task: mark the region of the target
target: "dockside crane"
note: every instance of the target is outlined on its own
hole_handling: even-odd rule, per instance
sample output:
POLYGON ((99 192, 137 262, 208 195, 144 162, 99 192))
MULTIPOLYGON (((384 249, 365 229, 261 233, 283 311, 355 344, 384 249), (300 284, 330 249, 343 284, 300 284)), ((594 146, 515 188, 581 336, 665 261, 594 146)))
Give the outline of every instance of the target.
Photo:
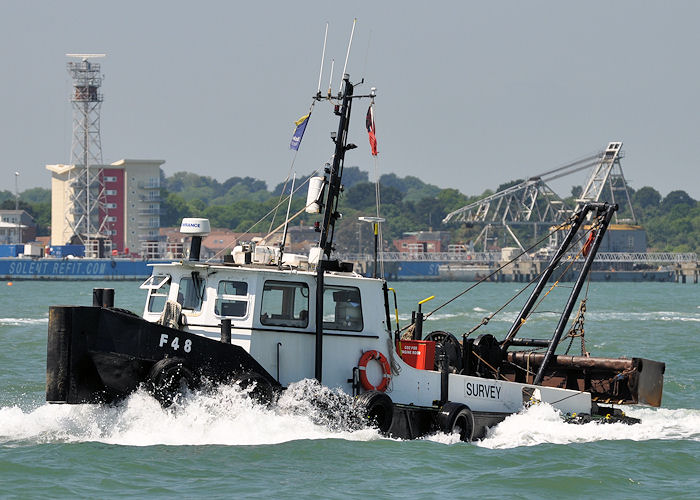
POLYGON ((451 221, 486 224, 473 244, 475 245, 482 240, 486 242, 489 233, 496 227, 503 227, 520 249, 525 250, 512 228, 516 226, 532 225, 537 231, 537 225, 551 226, 563 222, 585 203, 600 201, 601 196, 608 188, 611 203, 619 203, 621 207, 628 207, 634 224, 635 219, 630 200, 629 194, 620 163, 622 156, 622 141, 609 142, 605 149, 551 170, 532 177, 452 212, 443 219, 443 224, 451 221), (593 170, 579 198, 576 199, 577 207, 571 207, 549 187, 547 183, 586 169, 593 170))

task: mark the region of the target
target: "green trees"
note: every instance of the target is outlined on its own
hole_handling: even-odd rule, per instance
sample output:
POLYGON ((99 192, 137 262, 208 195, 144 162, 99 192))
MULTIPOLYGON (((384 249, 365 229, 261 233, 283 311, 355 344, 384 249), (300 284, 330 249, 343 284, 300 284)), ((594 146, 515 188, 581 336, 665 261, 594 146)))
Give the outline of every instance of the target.
POLYGON ((641 223, 647 230, 650 247, 656 251, 687 252, 697 252, 700 248, 700 207, 697 201, 691 198, 686 192, 681 190, 673 191, 663 198, 651 188, 646 187, 641 189, 649 193, 649 204, 642 207, 641 223))
POLYGON ((669 193, 661 202, 661 207, 664 212, 669 212, 674 210, 685 211, 690 210, 696 207, 697 202, 690 197, 685 191, 677 190, 669 193))
POLYGON ((657 209, 661 201, 661 194, 653 188, 648 186, 645 186, 635 192, 632 196, 632 201, 634 205, 638 206, 644 210, 657 209))
POLYGON ((169 193, 163 188, 161 188, 161 209, 160 220, 161 226, 167 227, 179 225, 183 215, 189 213, 191 210, 187 202, 177 193, 169 193))
MULTIPOLYGON (((279 204, 273 227, 282 223, 286 209, 286 202, 280 200, 283 182, 269 192, 266 183, 251 177, 231 177, 222 183, 210 177, 187 172, 179 172, 169 176, 161 174, 161 227, 178 226, 183 217, 208 217, 213 227, 221 227, 243 232, 251 229, 255 232, 267 232, 271 224, 271 217, 259 222, 279 204)), ((453 224, 446 226, 441 223, 446 214, 493 192, 488 190, 478 196, 467 196, 453 188, 443 189, 412 176, 400 177, 394 173, 380 176, 381 216, 387 219, 382 226, 386 243, 408 231, 447 230, 452 232, 453 242, 465 242, 475 237, 481 229, 480 225, 453 224)), ((700 252, 700 204, 683 190, 674 190, 664 197, 653 187, 645 186, 631 193, 631 199, 638 222, 647 229, 650 251, 700 252)), ((338 250, 351 251, 369 251, 372 242, 371 225, 357 221, 358 216, 376 216, 376 186, 358 166, 345 167, 343 182, 344 188, 338 207, 344 218, 336 226, 336 242, 338 250)), ((27 210, 39 224, 39 235, 49 234, 51 198, 49 189, 33 188, 20 193, 20 208, 27 210)), ((305 204, 306 190, 302 188, 293 199, 291 214, 301 211, 305 204)), ((0 191, 0 207, 14 209, 15 197, 10 191, 0 191)), ((302 213, 293 224, 311 225, 322 217, 302 213)), ((571 200, 580 195, 581 186, 573 186, 571 200)), ((501 184, 498 190, 517 184, 520 179, 501 184)), ((524 238, 530 237, 523 231, 524 238)))

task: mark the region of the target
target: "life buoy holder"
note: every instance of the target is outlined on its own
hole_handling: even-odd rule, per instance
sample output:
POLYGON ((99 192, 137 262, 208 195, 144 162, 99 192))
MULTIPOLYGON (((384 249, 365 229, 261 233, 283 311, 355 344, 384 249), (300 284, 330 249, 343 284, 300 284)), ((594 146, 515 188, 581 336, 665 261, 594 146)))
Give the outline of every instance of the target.
POLYGON ((367 390, 374 390, 383 392, 388 388, 391 378, 391 367, 386 357, 381 352, 374 350, 369 350, 362 355, 358 364, 360 380, 362 387, 367 390), (381 383, 375 386, 368 380, 366 370, 368 363, 372 360, 377 360, 381 366, 383 374, 381 383))

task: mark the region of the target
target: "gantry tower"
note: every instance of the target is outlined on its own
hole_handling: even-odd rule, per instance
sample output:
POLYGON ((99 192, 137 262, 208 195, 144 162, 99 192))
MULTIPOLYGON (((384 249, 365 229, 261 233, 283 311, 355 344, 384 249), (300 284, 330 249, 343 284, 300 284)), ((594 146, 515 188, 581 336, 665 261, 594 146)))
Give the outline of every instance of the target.
POLYGON ((71 99, 73 111, 73 129, 71 153, 71 162, 74 166, 70 174, 70 179, 67 183, 69 203, 66 204, 66 220, 73 233, 73 240, 85 245, 88 253, 93 252, 98 240, 109 238, 106 234, 107 210, 105 199, 104 179, 102 173, 103 164, 100 131, 100 110, 103 97, 100 89, 103 77, 100 72, 100 64, 89 60, 102 57, 106 54, 67 54, 68 57, 78 58, 79 62, 71 61, 67 63, 67 69, 73 81, 72 86, 71 99))
MULTIPOLYGON (((525 249, 511 228, 515 226, 532 225, 537 230, 537 224, 551 226, 563 222, 586 203, 600 201, 601 197, 606 201, 619 204, 621 209, 632 224, 637 224, 620 161, 622 157, 622 141, 612 141, 601 151, 527 179, 452 212, 443 219, 443 223, 454 221, 473 223, 484 223, 484 228, 474 244, 483 239, 486 245, 488 234, 495 226, 504 228, 519 248, 525 249), (570 208, 546 183, 591 167, 592 171, 581 195, 574 201, 578 204, 575 209, 570 208)), ((617 213, 614 220, 618 222, 617 213)))

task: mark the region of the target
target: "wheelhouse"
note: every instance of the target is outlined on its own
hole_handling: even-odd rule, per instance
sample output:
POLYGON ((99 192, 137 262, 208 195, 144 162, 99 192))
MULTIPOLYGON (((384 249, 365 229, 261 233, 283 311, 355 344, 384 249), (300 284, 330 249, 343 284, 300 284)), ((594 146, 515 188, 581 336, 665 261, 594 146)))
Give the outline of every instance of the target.
MULTIPOLYGON (((314 376, 314 342, 316 327, 316 277, 314 272, 281 270, 267 266, 236 267, 216 264, 184 262, 155 265, 151 276, 140 287, 148 291, 143 317, 150 322, 162 323, 167 310, 166 303, 176 303, 182 330, 216 339, 220 338, 223 320, 231 320, 231 342, 244 348, 284 385, 292 381, 314 376)), ((388 338, 382 280, 365 278, 353 273, 332 271, 325 276, 323 294, 323 328, 326 345, 324 352, 329 367, 338 362, 355 365, 368 341, 375 343, 381 338, 388 338)), ((348 380, 353 374, 345 372, 335 383, 351 391, 348 380)))

